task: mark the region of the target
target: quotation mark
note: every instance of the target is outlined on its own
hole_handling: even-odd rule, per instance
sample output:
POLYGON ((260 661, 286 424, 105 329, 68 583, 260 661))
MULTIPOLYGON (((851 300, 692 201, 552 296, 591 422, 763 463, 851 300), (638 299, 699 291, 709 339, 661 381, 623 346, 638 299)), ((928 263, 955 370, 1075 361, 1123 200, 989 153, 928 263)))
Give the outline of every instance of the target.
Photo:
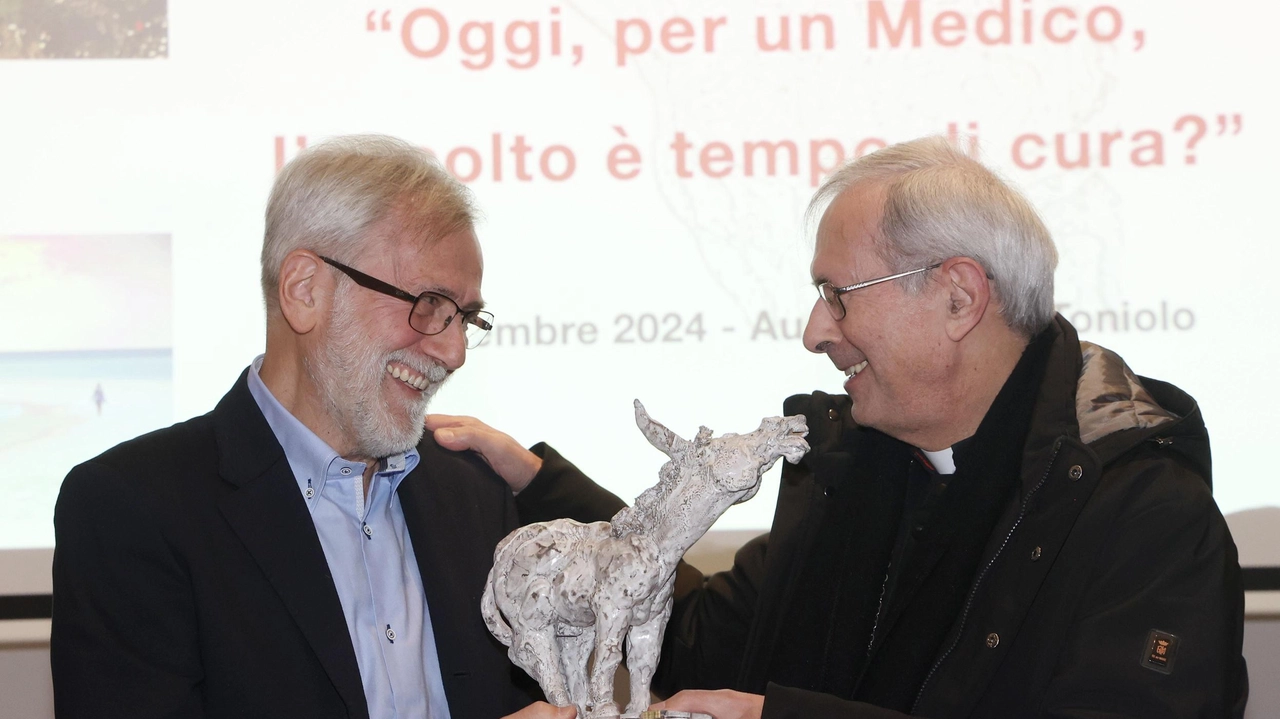
POLYGON ((370 10, 366 17, 366 31, 369 32, 381 31, 386 32, 391 30, 390 10, 383 11, 379 19, 377 10, 370 10))
POLYGON ((1230 134, 1235 135, 1240 133, 1242 129, 1242 115, 1237 113, 1229 116, 1224 114, 1217 115, 1218 129, 1218 135, 1228 134, 1228 129, 1230 129, 1230 134))

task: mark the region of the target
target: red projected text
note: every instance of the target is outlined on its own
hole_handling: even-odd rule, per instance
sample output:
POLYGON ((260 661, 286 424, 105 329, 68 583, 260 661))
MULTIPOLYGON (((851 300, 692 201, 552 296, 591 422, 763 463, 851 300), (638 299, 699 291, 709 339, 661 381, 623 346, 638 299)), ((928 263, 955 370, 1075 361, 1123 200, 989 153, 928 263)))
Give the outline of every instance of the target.
MULTIPOLYGON (((881 134, 801 138, 771 137, 724 138, 679 128, 655 144, 648 138, 630 138, 624 126, 616 125, 602 131, 609 145, 582 152, 563 141, 536 139, 525 133, 490 132, 485 140, 445 148, 425 147, 461 182, 541 182, 562 183, 575 178, 583 165, 621 183, 651 172, 680 181, 723 180, 742 178, 795 178, 814 188, 844 163, 908 138, 881 134), (658 156, 645 156, 641 147, 655 147, 658 156)), ((1161 167, 1171 165, 1195 166, 1206 139, 1228 139, 1243 133, 1243 115, 1223 113, 1214 115, 1183 114, 1162 128, 1155 125, 1136 130, 1112 129, 1018 132, 1009 139, 981 137, 978 121, 948 123, 941 134, 966 155, 1007 162, 1017 169, 1031 171, 1161 167)), ((274 137, 275 170, 308 146, 306 135, 274 137)))
POLYGON ((842 15, 827 12, 762 14, 642 15, 644 5, 623 17, 592 17, 590 7, 522 9, 519 16, 507 18, 452 16, 433 6, 416 7, 398 18, 393 10, 373 9, 364 14, 364 31, 395 37, 408 55, 418 60, 455 62, 465 69, 478 71, 505 67, 521 71, 557 63, 578 66, 584 61, 585 49, 573 36, 611 33, 610 47, 593 49, 597 62, 609 62, 614 68, 632 68, 647 58, 691 60, 745 48, 769 56, 836 51, 840 49, 871 51, 932 47, 1121 45, 1140 51, 1145 44, 1145 32, 1130 23, 1120 8, 1093 0, 979 0, 979 7, 961 10, 942 0, 868 0, 864 15, 858 2, 842 15), (851 33, 841 23, 857 25, 851 33))
MULTIPOLYGON (((1189 114, 1179 117, 1172 125, 1172 130, 1145 129, 1129 132, 1117 129, 1111 130, 1059 132, 1046 134, 1030 132, 1017 136, 1011 143, 1011 160, 1018 169, 1033 170, 1049 167, 1064 169, 1106 168, 1126 165, 1136 167, 1162 166, 1169 163, 1197 164, 1197 146, 1209 131, 1209 124, 1202 116, 1189 114), (1171 150, 1166 144, 1175 144, 1171 150)), ((1215 138, 1238 135, 1244 127, 1241 114, 1218 114, 1214 126, 1215 138)))
MULTIPOLYGON (((405 50, 415 58, 426 59, 453 57, 465 68, 479 70, 489 68, 498 60, 515 69, 530 69, 549 59, 558 60, 565 59, 576 65, 583 60, 583 47, 578 44, 568 44, 564 38, 560 7, 550 7, 544 17, 519 19, 499 23, 491 20, 473 20, 451 24, 444 14, 433 8, 425 7, 413 10, 406 15, 401 23, 399 36, 405 50)), ((366 31, 392 32, 390 11, 382 12, 377 23, 378 11, 370 11, 366 18, 366 31)))
POLYGON ((732 143, 715 140, 699 144, 689 139, 685 132, 676 132, 670 145, 675 175, 683 180, 697 177, 720 178, 731 176, 805 176, 810 186, 817 186, 821 179, 835 170, 847 159, 864 155, 888 145, 884 139, 872 137, 850 140, 828 137, 798 141, 787 139, 776 140, 758 139, 732 143))
POLYGON ((1062 44, 1081 42, 1111 44, 1130 37, 1136 51, 1145 44, 1144 32, 1139 29, 1127 31, 1121 11, 1114 6, 1101 4, 1077 7, 1034 0, 1017 0, 1003 0, 997 5, 983 10, 963 12, 955 9, 934 10, 922 0, 887 3, 883 0, 872 0, 868 3, 867 40, 869 48, 908 46, 916 49, 929 43, 944 47, 953 47, 967 44, 993 46, 1005 45, 1062 44))

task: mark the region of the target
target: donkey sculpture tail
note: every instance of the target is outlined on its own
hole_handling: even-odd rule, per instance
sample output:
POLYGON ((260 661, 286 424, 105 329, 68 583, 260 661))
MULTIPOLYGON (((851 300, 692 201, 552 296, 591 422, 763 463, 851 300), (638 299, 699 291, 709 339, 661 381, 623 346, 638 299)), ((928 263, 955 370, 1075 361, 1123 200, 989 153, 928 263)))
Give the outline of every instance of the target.
POLYGON ((510 647, 513 640, 513 633, 511 628, 503 619, 497 607, 494 595, 495 578, 493 569, 491 569, 487 580, 482 598, 482 612, 486 625, 493 636, 505 646, 510 647))

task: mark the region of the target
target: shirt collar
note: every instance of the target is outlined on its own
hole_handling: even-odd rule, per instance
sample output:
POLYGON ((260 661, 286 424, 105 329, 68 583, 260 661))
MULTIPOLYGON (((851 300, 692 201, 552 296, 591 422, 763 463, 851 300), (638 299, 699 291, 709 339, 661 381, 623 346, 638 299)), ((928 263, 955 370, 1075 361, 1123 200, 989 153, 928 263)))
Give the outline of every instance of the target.
MULTIPOLYGON (((364 463, 348 461, 342 458, 325 442, 283 407, 261 380, 259 372, 265 355, 260 355, 252 362, 248 376, 248 388, 284 451, 304 499, 310 500, 321 495, 330 470, 337 473, 340 467, 349 467, 353 475, 362 475, 366 467, 364 463)), ((418 449, 412 448, 408 452, 383 458, 376 476, 387 475, 393 494, 405 476, 416 467, 420 459, 418 449)))

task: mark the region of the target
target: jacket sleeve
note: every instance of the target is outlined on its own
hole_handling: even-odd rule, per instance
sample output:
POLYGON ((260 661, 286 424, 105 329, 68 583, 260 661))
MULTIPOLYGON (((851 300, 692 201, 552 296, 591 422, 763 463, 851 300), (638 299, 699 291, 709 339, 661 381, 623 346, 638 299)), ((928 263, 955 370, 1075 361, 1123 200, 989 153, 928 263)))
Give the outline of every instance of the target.
POLYGON ((1242 654, 1243 595, 1236 549, 1224 520, 1200 477, 1175 463, 1149 456, 1137 459, 1126 468, 1137 480, 1098 558, 1097 569, 1068 631, 1064 650, 1043 699, 1041 716, 1067 719, 1101 719, 1105 717, 1242 717, 1248 683, 1242 654), (1159 635, 1177 637, 1160 654, 1159 635))
POLYGON ((764 571, 768 542, 767 533, 749 541, 735 553, 734 565, 728 570, 707 577, 694 567, 682 561, 677 568, 672 614, 665 634, 660 663, 653 684, 653 692, 665 697, 683 689, 717 689, 737 687, 739 671, 748 646, 748 640, 764 571))
POLYGON ((606 521, 626 505, 624 501, 594 482, 547 443, 538 443, 529 449, 543 460, 543 466, 527 487, 515 497, 521 525, 561 518, 570 518, 583 523, 606 521))
POLYGON ((194 597, 183 563, 163 535, 162 513, 110 467, 89 463, 74 468, 63 483, 54 516, 56 544, 53 567, 53 604, 50 652, 56 714, 60 719, 121 717, 193 719, 203 716, 201 688, 202 671, 198 647, 194 597))
MULTIPOLYGON (((736 687, 742 657, 746 653, 767 552, 769 535, 763 535, 750 541, 740 549, 730 570, 707 577, 683 562, 677 575, 676 598, 671 621, 667 629, 660 666, 654 681, 654 691, 664 697, 682 689, 715 689, 736 687)), ((908 715, 862 702, 844 700, 829 694, 770 683, 766 687, 762 719, 905 719, 908 715)))
POLYGON ((825 719, 906 719, 909 715, 862 702, 843 700, 829 694, 782 686, 770 682, 765 694, 765 701, 761 719, 811 719, 815 717, 821 717, 825 719))

